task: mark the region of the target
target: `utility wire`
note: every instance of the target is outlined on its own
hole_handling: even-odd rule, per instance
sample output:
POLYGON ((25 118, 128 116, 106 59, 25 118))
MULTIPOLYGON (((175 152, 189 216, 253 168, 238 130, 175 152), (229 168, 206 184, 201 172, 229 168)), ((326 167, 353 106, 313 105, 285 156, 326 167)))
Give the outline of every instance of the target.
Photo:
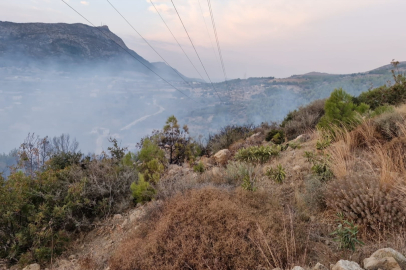
POLYGON ((186 28, 179 14, 173 1, 174 0, 171 0, 172 3, 174 8, 185 31, 193 47, 196 54, 197 55, 200 62, 209 80, 214 91, 216 92, 218 97, 221 102, 223 102, 217 90, 215 89, 213 84, 201 59, 194 45, 186 28))
POLYGON ((208 5, 210 12, 212 23, 215 35, 217 46, 221 62, 224 76, 225 78, 226 86, 227 84, 227 76, 223 59, 220 45, 219 41, 216 27, 214 18, 212 9, 210 0, 207 0, 208 5))
POLYGON ((153 47, 135 28, 132 25, 116 8, 109 0, 106 1, 115 9, 115 10, 127 23, 138 35, 142 38, 157 55, 171 68, 175 71, 175 72, 184 82, 188 84, 193 88, 193 87, 190 83, 185 80, 183 76, 166 61, 153 47))
POLYGON ((163 18, 153 2, 150 0, 151 3, 156 11, 167 28, 171 34, 173 38, 174 38, 178 45, 180 47, 184 54, 192 65, 197 73, 198 73, 200 77, 204 82, 205 80, 197 69, 189 57, 186 53, 183 48, 178 41, 173 33, 170 29, 169 27, 163 18))
POLYGON ((204 13, 200 0, 198 0, 199 5, 202 15, 203 20, 205 25, 206 30, 210 40, 210 43, 212 47, 215 58, 218 59, 218 57, 215 51, 211 35, 210 35, 209 31, 204 15, 204 13))
POLYGON ((90 24, 96 29, 101 32, 104 36, 111 40, 124 51, 140 63, 145 67, 152 72, 161 79, 176 90, 178 91, 188 98, 196 102, 198 102, 189 96, 187 95, 176 87, 162 77, 158 74, 152 69, 138 59, 133 55, 125 48, 118 43, 110 37, 97 27, 91 22, 76 10, 71 6, 63 0, 60 0, 65 4, 80 16, 90 24))

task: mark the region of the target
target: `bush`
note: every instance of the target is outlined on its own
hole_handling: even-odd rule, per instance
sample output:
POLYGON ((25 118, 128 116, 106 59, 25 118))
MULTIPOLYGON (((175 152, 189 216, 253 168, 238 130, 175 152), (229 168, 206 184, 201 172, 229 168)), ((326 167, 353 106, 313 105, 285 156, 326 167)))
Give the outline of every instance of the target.
POLYGON ((338 214, 339 219, 337 228, 331 235, 335 236, 335 241, 339 243, 339 248, 342 249, 350 249, 355 252, 355 246, 358 245, 363 245, 363 242, 361 241, 357 238, 358 234, 358 227, 351 222, 348 222, 350 221, 344 219, 341 214, 338 214))
POLYGON ((363 177, 353 177, 335 181, 328 186, 326 197, 326 201, 327 205, 338 212, 342 212, 345 218, 366 226, 377 231, 383 228, 391 228, 405 225, 406 216, 406 212, 401 204, 403 199, 396 195, 396 191, 389 186, 381 185, 378 179, 371 179, 365 176, 363 177))
POLYGON ((267 171, 267 175, 276 182, 280 184, 283 183, 283 182, 286 177, 286 172, 282 165, 280 164, 275 168, 271 168, 267 171))
POLYGON ((74 233, 81 231, 86 231, 92 228, 91 223, 96 217, 101 218, 117 211, 121 211, 130 204, 130 184, 137 178, 134 167, 118 166, 114 160, 105 158, 100 160, 96 159, 88 161, 85 166, 73 165, 57 170, 49 168, 32 176, 25 175, 21 172, 16 172, 10 175, 7 181, 0 181, 0 257, 24 264, 34 261, 41 263, 48 261, 52 254, 56 256, 61 254, 74 233))
POLYGON ((142 173, 145 178, 145 180, 149 182, 154 183, 158 182, 161 176, 164 171, 164 165, 166 162, 165 156, 165 152, 159 148, 160 147, 149 139, 145 139, 143 142, 142 147, 138 154, 137 158, 142 163, 138 167, 139 171, 142 173))
POLYGON ((266 139, 267 142, 271 141, 276 144, 282 144, 285 140, 285 135, 283 131, 284 130, 272 130, 268 132, 265 139, 266 139))
POLYGON ((325 101, 325 114, 320 120, 317 126, 322 129, 329 130, 335 126, 340 126, 351 127, 358 123, 357 113, 363 114, 368 110, 369 106, 363 103, 359 105, 355 105, 353 102, 353 97, 347 93, 341 88, 334 90, 329 98, 325 101))
POLYGON ((379 134, 386 140, 390 140, 401 135, 402 135, 402 131, 400 129, 400 124, 404 124, 405 123, 405 119, 403 115, 396 111, 392 112, 385 113, 373 119, 374 124, 378 133, 379 134))
POLYGON ((248 148, 240 149, 235 156, 236 159, 240 161, 250 162, 257 163, 264 163, 270 160, 273 156, 278 156, 280 151, 280 145, 279 147, 275 146, 253 146, 248 148))
POLYGON ((145 181, 143 174, 139 174, 138 178, 138 182, 133 182, 130 187, 134 201, 137 203, 144 203, 142 202, 150 201, 153 197, 155 193, 155 191, 147 181, 145 181))
POLYGON ((284 218, 282 206, 274 201, 271 195, 261 192, 248 192, 243 190, 229 191, 212 188, 205 188, 198 190, 192 190, 183 195, 179 194, 164 203, 162 207, 156 210, 155 214, 150 214, 150 220, 140 224, 140 228, 132 235, 122 242, 110 261, 109 265, 112 270, 165 269, 182 269, 187 268, 199 270, 204 269, 257 269, 267 267, 277 266, 284 269, 296 262, 297 258, 306 254, 308 228, 296 217, 295 213, 291 213, 291 226, 286 226, 290 220, 284 218))
POLYGON ((293 140, 298 136, 315 128, 320 119, 325 113, 324 108, 325 104, 325 100, 316 100, 306 106, 301 107, 293 112, 289 112, 281 124, 284 131, 288 140, 293 140))
POLYGON ((246 138, 253 134, 255 127, 252 125, 238 126, 234 125, 230 125, 223 128, 216 134, 210 134, 207 145, 208 150, 212 153, 216 153, 223 149, 228 149, 233 143, 246 138))
POLYGON ((205 170, 204 164, 201 162, 200 162, 193 167, 194 172, 201 173, 203 173, 205 170))

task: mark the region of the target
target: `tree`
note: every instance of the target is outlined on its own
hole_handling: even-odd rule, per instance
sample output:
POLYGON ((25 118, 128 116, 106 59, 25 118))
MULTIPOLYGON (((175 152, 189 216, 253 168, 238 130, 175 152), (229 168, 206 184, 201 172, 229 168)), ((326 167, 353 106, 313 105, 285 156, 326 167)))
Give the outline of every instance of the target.
POLYGON ((334 90, 326 101, 325 104, 325 115, 323 116, 318 124, 318 126, 325 129, 329 129, 333 125, 340 125, 351 126, 356 122, 356 118, 357 112, 362 114, 366 112, 370 107, 364 103, 362 103, 358 106, 353 103, 353 97, 349 94, 345 92, 342 88, 334 90))
POLYGON ((57 154, 62 152, 66 153, 70 152, 75 153, 77 150, 79 146, 79 144, 74 137, 73 141, 72 139, 71 141, 70 136, 69 134, 63 134, 61 135, 53 138, 53 143, 54 151, 53 149, 54 154, 57 154))
POLYGON ((184 125, 182 129, 181 129, 175 116, 171 115, 167 120, 162 133, 162 139, 161 141, 165 148, 169 149, 169 164, 181 164, 187 155, 188 145, 190 141, 189 132, 187 125, 184 125))

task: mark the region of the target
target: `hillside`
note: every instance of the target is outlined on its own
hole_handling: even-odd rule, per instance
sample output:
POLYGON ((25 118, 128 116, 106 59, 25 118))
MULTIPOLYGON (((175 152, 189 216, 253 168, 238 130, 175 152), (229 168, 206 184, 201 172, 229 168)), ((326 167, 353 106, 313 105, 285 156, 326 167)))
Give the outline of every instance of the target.
POLYGON ((4 22, 0 21, 0 67, 10 67, 30 65, 37 68, 44 68, 43 65, 49 65, 53 68, 65 70, 69 67, 82 69, 83 65, 98 66, 112 70, 116 69, 141 73, 152 77, 155 75, 144 66, 146 66, 160 74, 164 77, 175 80, 181 80, 173 69, 162 63, 151 63, 126 46, 122 39, 110 31, 107 26, 94 27, 79 23, 73 24, 57 23, 53 24, 45 23, 20 23, 4 22))

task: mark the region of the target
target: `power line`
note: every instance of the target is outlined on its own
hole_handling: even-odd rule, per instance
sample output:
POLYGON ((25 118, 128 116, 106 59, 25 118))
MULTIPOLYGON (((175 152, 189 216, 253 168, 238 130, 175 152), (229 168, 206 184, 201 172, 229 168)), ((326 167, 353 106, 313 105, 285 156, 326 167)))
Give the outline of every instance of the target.
POLYGON ((210 12, 213 28, 215 35, 217 46, 221 62, 226 84, 227 84, 227 76, 224 63, 223 58, 219 41, 217 31, 213 14, 210 0, 207 0, 208 5, 210 12))
POLYGON ((123 47, 118 43, 110 37, 97 27, 91 22, 76 10, 71 6, 63 0, 60 0, 65 4, 80 16, 90 24, 96 29, 101 32, 104 36, 111 40, 124 51, 140 63, 145 67, 152 72, 161 79, 176 90, 178 91, 188 98, 196 102, 197 101, 193 99, 180 90, 162 77, 149 67, 138 59, 133 55, 125 48, 123 47))
POLYGON ((174 38, 178 45, 180 47, 184 54, 192 65, 197 73, 199 74, 200 78, 204 81, 206 80, 204 79, 203 78, 203 77, 197 69, 189 57, 186 53, 183 48, 178 41, 173 33, 170 29, 169 27, 163 18, 153 2, 150 0, 151 3, 158 14, 163 22, 164 23, 171 34, 173 38, 174 38))
POLYGON ((212 38, 209 32, 206 21, 204 17, 204 14, 202 6, 200 0, 198 0, 199 5, 202 15, 203 20, 205 25, 206 30, 210 40, 210 43, 212 47, 215 58, 218 59, 218 57, 215 51, 214 46, 212 40, 212 38))
POLYGON ((175 71, 175 72, 183 81, 191 86, 193 89, 192 85, 190 85, 190 83, 186 81, 182 75, 167 62, 153 47, 135 28, 132 25, 116 8, 109 0, 106 1, 115 9, 115 10, 127 23, 151 48, 167 65, 175 71))
POLYGON ((221 102, 223 102, 219 94, 216 89, 215 89, 213 84, 201 59, 194 45, 186 28, 179 14, 173 1, 174 0, 171 0, 171 1, 176 12, 188 37, 200 62, 210 82, 213 89, 217 94, 218 97, 221 102))

